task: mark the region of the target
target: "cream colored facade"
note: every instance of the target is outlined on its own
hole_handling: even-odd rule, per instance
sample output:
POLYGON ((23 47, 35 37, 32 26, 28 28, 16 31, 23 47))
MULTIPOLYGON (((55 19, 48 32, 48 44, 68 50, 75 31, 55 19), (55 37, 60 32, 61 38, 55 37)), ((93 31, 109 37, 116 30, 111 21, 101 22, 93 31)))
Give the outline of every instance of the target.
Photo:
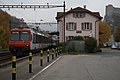
POLYGON ((67 12, 66 11, 65 18, 65 28, 64 28, 63 23, 63 16, 60 16, 60 18, 58 14, 56 18, 58 22, 59 36, 59 42, 64 42, 64 38, 65 38, 65 42, 68 40, 72 39, 74 36, 78 36, 89 37, 94 37, 97 41, 99 44, 99 20, 103 18, 101 17, 100 17, 98 12, 92 12, 86 9, 79 7, 72 9, 67 12), (64 30, 65 29, 65 37, 64 34, 64 30))

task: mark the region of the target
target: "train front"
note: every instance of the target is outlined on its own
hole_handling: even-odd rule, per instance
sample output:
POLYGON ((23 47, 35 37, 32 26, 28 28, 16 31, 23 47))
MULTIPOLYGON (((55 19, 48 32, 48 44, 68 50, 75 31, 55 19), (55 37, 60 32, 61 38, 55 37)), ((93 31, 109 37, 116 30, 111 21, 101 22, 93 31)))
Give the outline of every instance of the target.
POLYGON ((30 50, 30 46, 31 36, 30 30, 18 29, 14 30, 11 30, 10 36, 9 39, 9 50, 12 52, 18 52, 16 53, 21 52, 28 52, 30 50))

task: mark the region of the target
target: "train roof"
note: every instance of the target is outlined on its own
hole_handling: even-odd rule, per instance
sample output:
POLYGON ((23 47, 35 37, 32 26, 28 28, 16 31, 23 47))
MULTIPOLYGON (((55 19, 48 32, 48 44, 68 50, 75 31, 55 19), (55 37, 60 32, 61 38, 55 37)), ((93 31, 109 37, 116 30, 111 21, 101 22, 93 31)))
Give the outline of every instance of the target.
MULTIPOLYGON (((11 31, 19 31, 17 30, 23 31, 21 30, 26 31, 31 31, 33 33, 43 36, 45 36, 45 34, 44 34, 37 30, 33 28, 13 28, 15 29, 11 29, 11 31)), ((46 37, 47 37, 48 36, 46 36, 46 37)))
POLYGON ((11 29, 11 31, 14 30, 32 30, 29 28, 15 28, 11 29))

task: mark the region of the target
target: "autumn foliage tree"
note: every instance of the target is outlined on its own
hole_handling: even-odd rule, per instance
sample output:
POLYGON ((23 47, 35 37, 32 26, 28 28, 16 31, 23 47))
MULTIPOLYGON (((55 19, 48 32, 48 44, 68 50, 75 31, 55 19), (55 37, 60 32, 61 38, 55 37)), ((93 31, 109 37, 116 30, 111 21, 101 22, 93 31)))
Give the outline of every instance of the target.
POLYGON ((9 28, 9 23, 10 15, 8 13, 1 10, 0 13, 0 48, 6 48, 8 46, 8 42, 9 28))
POLYGON ((101 44, 104 43, 108 42, 109 40, 110 35, 112 34, 111 29, 109 25, 103 21, 100 21, 99 24, 99 40, 101 44))
POLYGON ((116 42, 120 42, 120 24, 119 24, 116 29, 115 33, 114 34, 114 39, 116 42))

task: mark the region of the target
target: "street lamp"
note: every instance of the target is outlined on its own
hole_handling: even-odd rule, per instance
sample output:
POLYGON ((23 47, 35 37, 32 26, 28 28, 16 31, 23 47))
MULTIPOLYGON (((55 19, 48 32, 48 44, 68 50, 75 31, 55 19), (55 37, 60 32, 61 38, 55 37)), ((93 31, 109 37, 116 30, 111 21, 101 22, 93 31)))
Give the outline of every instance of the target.
POLYGON ((65 6, 65 2, 64 0, 63 8, 64 18, 63 16, 63 21, 64 33, 64 44, 65 42, 65 10, 66 4, 65 6))

